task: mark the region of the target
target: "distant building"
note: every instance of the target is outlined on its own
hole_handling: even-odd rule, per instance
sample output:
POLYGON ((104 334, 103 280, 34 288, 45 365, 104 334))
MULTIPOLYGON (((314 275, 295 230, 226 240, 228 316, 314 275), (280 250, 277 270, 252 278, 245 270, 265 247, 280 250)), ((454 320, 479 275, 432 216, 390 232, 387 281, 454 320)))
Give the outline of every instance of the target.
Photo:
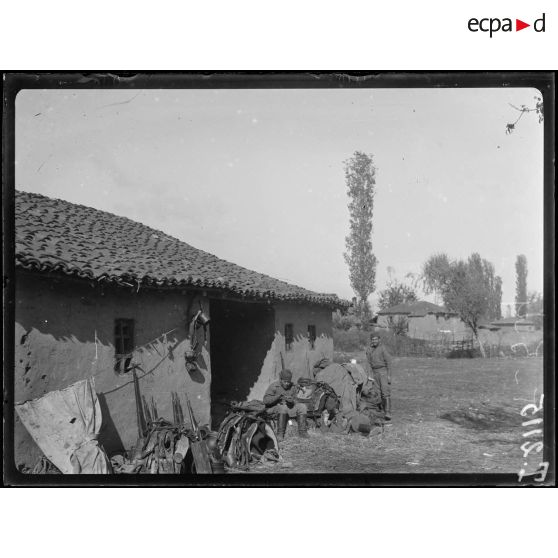
POLYGON ((512 318, 514 317, 493 321, 490 325, 497 328, 501 330, 512 330, 524 332, 525 331, 535 331, 535 323, 530 320, 522 318, 512 318))
POLYGON ((388 328, 404 328, 405 332, 408 337, 419 339, 445 339, 460 340, 471 336, 470 330, 457 314, 449 311, 444 307, 425 301, 400 304, 378 312, 378 326, 388 328))

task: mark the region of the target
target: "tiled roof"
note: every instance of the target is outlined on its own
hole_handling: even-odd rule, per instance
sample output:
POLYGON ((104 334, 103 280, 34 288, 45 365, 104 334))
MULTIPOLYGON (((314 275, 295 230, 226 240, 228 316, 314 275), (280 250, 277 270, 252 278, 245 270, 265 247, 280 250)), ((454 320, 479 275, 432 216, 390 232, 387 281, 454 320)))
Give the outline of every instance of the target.
POLYGON ((378 312, 379 315, 394 314, 405 314, 411 317, 421 317, 426 315, 429 313, 454 314, 453 312, 449 312, 446 308, 426 301, 417 301, 410 303, 403 303, 378 312))
POLYGON ((349 305, 335 295, 317 293, 247 269, 195 248, 177 239, 132 220, 99 210, 36 194, 18 191, 15 197, 16 267, 45 272, 58 272, 90 280, 129 284, 135 287, 172 287, 183 288, 189 286, 210 289, 218 289, 240 297, 312 303, 337 307, 349 305))

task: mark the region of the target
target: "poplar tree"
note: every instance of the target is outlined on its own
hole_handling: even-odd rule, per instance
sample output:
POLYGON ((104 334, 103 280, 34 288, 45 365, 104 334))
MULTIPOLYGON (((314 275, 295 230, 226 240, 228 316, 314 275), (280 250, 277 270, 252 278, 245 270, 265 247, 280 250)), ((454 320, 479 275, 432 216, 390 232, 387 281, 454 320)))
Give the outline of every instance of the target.
POLYGON ((527 259, 525 255, 522 254, 517 256, 515 265, 516 273, 516 295, 515 300, 516 312, 516 316, 525 318, 527 310, 527 259))
POLYGON ((498 320, 502 318, 502 313, 501 309, 502 303, 502 279, 496 275, 494 283, 493 305, 492 318, 494 320, 498 320))
POLYGON ((351 286, 357 297, 357 310, 362 320, 370 317, 370 310, 368 298, 375 290, 375 280, 377 260, 373 253, 372 246, 373 212, 373 205, 375 189, 375 169, 372 156, 356 150, 352 157, 344 162, 345 179, 349 201, 348 207, 350 215, 350 231, 345 240, 346 244, 345 260, 349 268, 349 275, 351 286))

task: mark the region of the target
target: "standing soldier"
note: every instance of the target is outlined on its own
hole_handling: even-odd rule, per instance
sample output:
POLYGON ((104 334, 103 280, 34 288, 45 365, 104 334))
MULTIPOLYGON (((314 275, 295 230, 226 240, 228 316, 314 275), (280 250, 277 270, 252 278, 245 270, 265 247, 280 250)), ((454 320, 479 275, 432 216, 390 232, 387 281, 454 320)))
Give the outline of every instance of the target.
POLYGON ((379 386, 385 414, 385 420, 390 422, 391 418, 391 365, 392 357, 381 343, 378 334, 372 333, 370 337, 370 344, 366 351, 366 355, 371 371, 373 377, 379 386))
POLYGON ((280 372, 280 380, 272 383, 266 391, 263 398, 263 403, 266 405, 268 414, 277 414, 277 436, 278 440, 283 440, 285 435, 286 428, 289 417, 297 419, 299 437, 307 437, 307 428, 306 421, 307 407, 304 403, 296 402, 297 387, 292 382, 292 372, 286 368, 280 372))

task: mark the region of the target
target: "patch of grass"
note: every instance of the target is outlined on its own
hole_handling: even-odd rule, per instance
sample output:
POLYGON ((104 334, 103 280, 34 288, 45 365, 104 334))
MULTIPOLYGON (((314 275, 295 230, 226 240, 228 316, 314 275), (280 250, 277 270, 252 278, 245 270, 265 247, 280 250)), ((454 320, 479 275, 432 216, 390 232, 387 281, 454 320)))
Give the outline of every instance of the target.
MULTIPOLYGON (((358 435, 326 435, 312 430, 308 439, 297 438, 295 428, 281 445, 282 462, 255 467, 249 473, 415 473, 516 473, 523 463, 519 446, 523 443, 520 410, 525 404, 538 399, 542 389, 542 358, 508 359, 473 359, 395 358, 392 383, 393 425, 376 429, 368 439, 358 435)), ((337 355, 345 361, 354 358, 361 362, 365 359, 362 351, 337 355)))
POLYGON ((478 358, 482 357, 480 350, 481 349, 476 348, 472 349, 464 349, 466 350, 456 349, 452 350, 447 354, 447 358, 451 359, 464 358, 478 358))
POLYGON ((511 429, 519 426, 522 420, 517 410, 512 408, 512 410, 496 406, 485 405, 481 405, 480 408, 468 407, 442 413, 438 416, 441 418, 471 429, 488 430, 494 431, 511 429))

